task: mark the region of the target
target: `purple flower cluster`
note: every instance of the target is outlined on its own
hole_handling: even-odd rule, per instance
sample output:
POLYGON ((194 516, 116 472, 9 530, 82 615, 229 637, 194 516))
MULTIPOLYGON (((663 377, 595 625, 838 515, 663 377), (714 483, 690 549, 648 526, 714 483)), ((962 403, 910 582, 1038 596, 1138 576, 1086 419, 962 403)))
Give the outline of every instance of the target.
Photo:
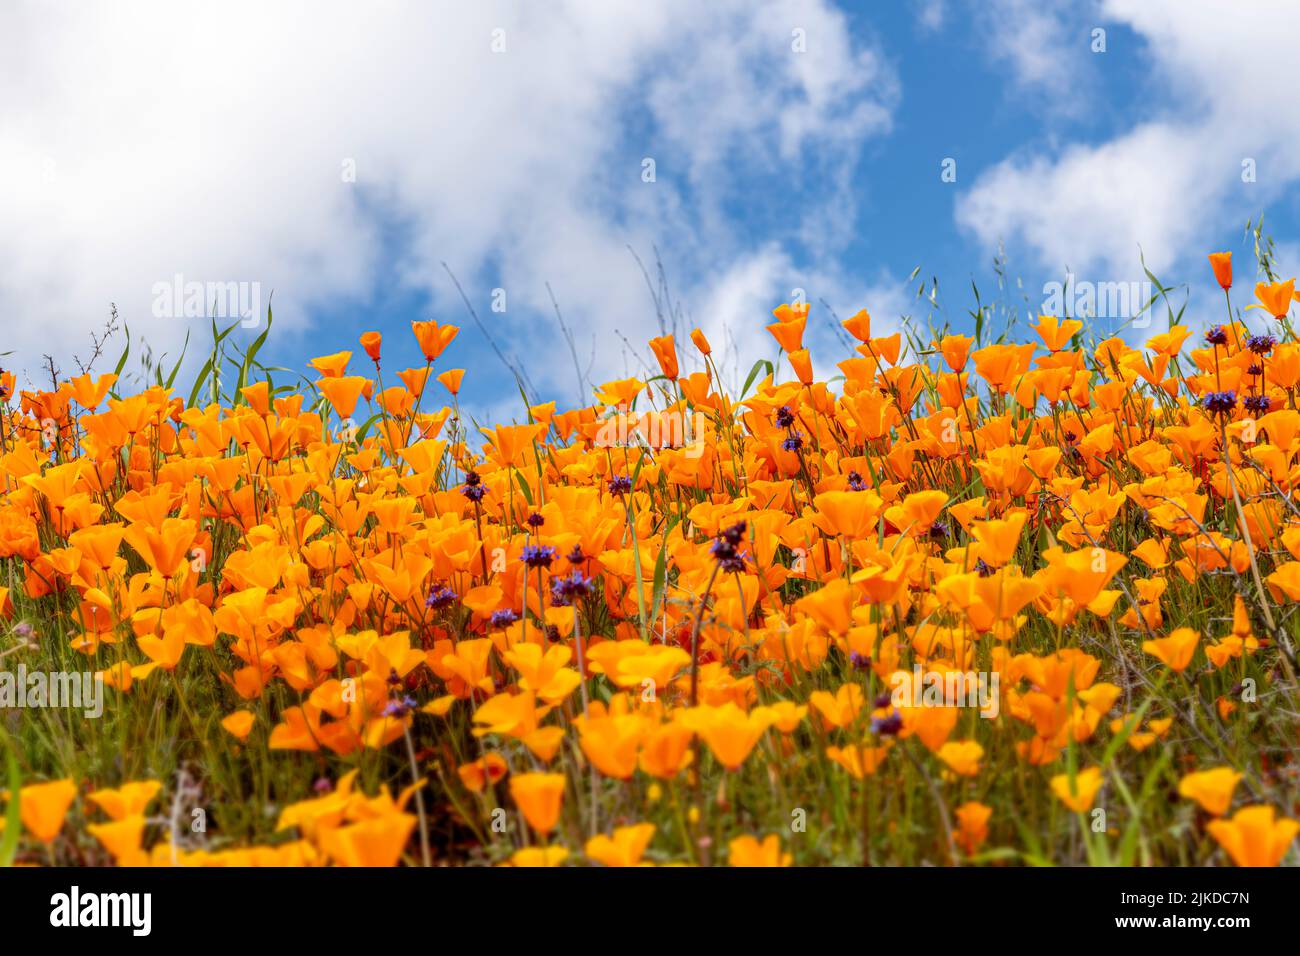
POLYGON ((470 501, 476 503, 480 502, 486 493, 486 488, 482 485, 480 476, 474 471, 466 472, 465 483, 461 489, 461 493, 470 501))
POLYGON ((490 618, 490 625, 494 628, 505 628, 518 621, 520 616, 517 612, 510 608, 494 611, 490 618))
POLYGON ((455 602, 460 596, 450 588, 444 585, 440 585, 432 589, 426 600, 426 607, 435 610, 439 610, 448 606, 455 602))
POLYGON ((1248 338, 1245 344, 1248 350, 1258 355, 1269 355, 1278 342, 1272 335, 1265 334, 1252 336, 1248 338))
POLYGON ((417 706, 417 701, 408 695, 399 699, 395 698, 389 701, 383 712, 384 716, 401 719, 417 706))
POLYGON ((878 736, 896 736, 901 731, 903 724, 901 714, 896 710, 892 710, 889 715, 882 717, 873 717, 871 721, 871 731, 878 736))
POLYGON ((1227 415, 1236 407, 1236 395, 1234 391, 1222 391, 1220 392, 1210 392, 1205 395, 1202 402, 1206 410, 1213 414, 1220 415, 1227 415))
POLYGON ((574 570, 567 576, 554 578, 551 583, 551 590, 552 604, 559 607, 570 606, 577 600, 588 595, 590 580, 586 578, 578 571, 574 570))
POLYGON ((547 545, 526 545, 521 549, 520 560, 530 568, 549 568, 557 553, 554 547, 547 545))
POLYGON ((718 562, 722 571, 739 573, 743 571, 745 566, 743 554, 739 550, 739 546, 743 540, 747 525, 743 521, 724 529, 718 534, 717 538, 710 548, 710 552, 718 562))
POLYGON ((1243 407, 1248 411, 1255 414, 1260 414, 1267 413, 1271 405, 1271 401, 1267 395, 1248 395, 1243 398, 1243 407))

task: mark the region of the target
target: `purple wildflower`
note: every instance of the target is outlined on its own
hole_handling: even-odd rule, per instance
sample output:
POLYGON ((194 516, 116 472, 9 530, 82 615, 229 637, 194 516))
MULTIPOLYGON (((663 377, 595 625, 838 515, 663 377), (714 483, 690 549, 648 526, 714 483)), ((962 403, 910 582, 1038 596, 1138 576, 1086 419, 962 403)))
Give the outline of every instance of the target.
POLYGON ((1219 392, 1208 392, 1203 399, 1203 405, 1211 414, 1222 415, 1228 414, 1236 407, 1236 396, 1234 391, 1223 391, 1219 392))
POLYGON ((549 567, 556 556, 557 552, 554 547, 547 545, 526 545, 521 549, 520 558, 529 568, 549 567))

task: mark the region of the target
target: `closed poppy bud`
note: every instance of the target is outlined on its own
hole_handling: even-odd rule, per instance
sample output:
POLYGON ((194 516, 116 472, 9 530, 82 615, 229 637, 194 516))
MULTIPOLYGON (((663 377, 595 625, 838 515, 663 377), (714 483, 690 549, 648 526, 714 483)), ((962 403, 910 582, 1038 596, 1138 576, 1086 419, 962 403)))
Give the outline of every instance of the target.
POLYGON ((675 380, 678 376, 679 370, 674 338, 672 334, 650 339, 649 344, 655 356, 665 377, 675 380))
POLYGON ((1221 253, 1213 253, 1208 256, 1217 282, 1224 290, 1228 290, 1232 284, 1232 274, 1231 251, 1221 253))
POLYGON ((381 333, 372 331, 364 333, 360 338, 360 343, 367 354, 377 364, 380 360, 380 355, 382 339, 381 333))
POLYGON ((788 355, 791 365, 800 382, 805 385, 811 384, 813 380, 813 374, 809 351, 804 348, 788 355))
POLYGON ((465 369, 450 369, 437 376, 437 380, 453 395, 457 395, 460 389, 462 380, 465 373, 465 369))
POLYGON ((703 332, 697 328, 690 333, 691 340, 698 350, 706 357, 711 354, 711 346, 703 332))

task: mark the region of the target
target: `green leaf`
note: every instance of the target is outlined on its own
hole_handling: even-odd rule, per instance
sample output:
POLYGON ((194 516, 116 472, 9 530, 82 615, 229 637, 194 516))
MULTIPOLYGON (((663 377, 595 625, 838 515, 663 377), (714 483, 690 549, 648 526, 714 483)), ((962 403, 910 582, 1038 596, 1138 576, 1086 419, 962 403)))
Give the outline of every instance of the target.
POLYGON ((764 359, 760 359, 756 361, 751 369, 740 394, 742 400, 747 393, 750 387, 758 376, 759 371, 765 367, 768 375, 774 375, 774 365, 769 361, 764 359))
POLYGON ((522 476, 520 472, 516 470, 513 474, 527 503, 532 507, 533 501, 531 490, 529 486, 522 476))
POLYGON ((653 579, 651 610, 652 618, 650 625, 652 631, 658 616, 658 610, 666 588, 666 572, 667 548, 662 546, 656 560, 653 579))
POLYGON ((241 404, 243 400, 242 389, 247 385, 249 373, 254 365, 256 355, 269 336, 272 326, 271 308, 268 304, 268 319, 266 328, 255 340, 244 355, 239 370, 232 398, 235 405, 241 404))
POLYGON ((187 331, 181 354, 174 366, 165 383, 166 387, 170 390, 173 386, 188 348, 188 344, 190 339, 190 332, 187 331))
POLYGON ((0 727, 0 741, 4 745, 7 781, 8 799, 5 817, 5 827, 0 839, 0 867, 10 867, 13 862, 21 829, 20 815, 21 807, 20 801, 21 777, 18 764, 11 740, 6 732, 0 727))
POLYGON ((212 357, 209 357, 200 370, 197 376, 186 404, 186 408, 196 406, 199 394, 211 373, 212 367, 212 357))
POLYGON ((115 368, 115 374, 120 377, 128 359, 130 352, 130 337, 129 326, 124 324, 124 329, 126 337, 126 342, 115 368))
POLYGON ((371 427, 382 418, 383 412, 377 412, 364 422, 357 431, 355 439, 359 442, 363 440, 371 427))

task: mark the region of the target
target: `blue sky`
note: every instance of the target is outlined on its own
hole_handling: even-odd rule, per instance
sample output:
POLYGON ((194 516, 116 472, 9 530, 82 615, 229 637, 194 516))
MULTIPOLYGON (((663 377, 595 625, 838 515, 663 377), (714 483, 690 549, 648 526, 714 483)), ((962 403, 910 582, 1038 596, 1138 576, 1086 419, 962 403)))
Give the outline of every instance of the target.
MULTIPOLYGON (((50 351, 68 371, 113 302, 136 335, 174 358, 187 332, 201 345, 205 323, 156 306, 159 281, 236 282, 274 299, 277 326, 261 358, 306 373, 310 356, 352 347, 363 330, 384 331, 386 371, 419 362, 408 322, 432 316, 464 327, 440 365, 467 368, 464 402, 482 422, 520 415, 516 391, 440 265, 446 261, 500 344, 525 368, 538 396, 574 405, 583 391, 550 307, 549 282, 594 383, 636 372, 659 325, 630 247, 652 268, 657 247, 685 325, 703 326, 737 377, 776 349, 762 330, 771 309, 802 288, 815 307, 809 343, 823 371, 843 357, 820 300, 844 316, 865 306, 885 332, 906 315, 924 323, 932 310, 915 296, 920 280, 939 279, 939 321, 968 326, 974 279, 986 301, 997 296, 992 257, 1004 243, 1020 309, 1037 309, 1051 280, 1115 283, 1143 280, 1137 247, 1167 283, 1189 283, 1193 324, 1220 319, 1203 254, 1228 247, 1237 255, 1241 307, 1255 276, 1244 221, 1264 212, 1285 276, 1293 275, 1300 204, 1300 110, 1292 100, 1300 75, 1287 46, 1300 12, 1280 0, 1241 2, 1228 17, 1217 3, 1170 0, 908 0, 629 4, 575 0, 552 4, 391 3, 360 12, 351 4, 232 4, 213 15, 198 4, 135 4, 117 11, 17 3, 0 12, 0 216, 12 226, 0 240, 0 306, 12 319, 0 349, 10 366, 33 371, 50 351), (507 312, 491 312, 493 289, 505 290, 507 312), (956 160, 956 182, 940 179, 944 159, 956 160), (654 159, 655 181, 642 181, 644 159, 654 159)), ((1099 329, 1123 325, 1123 315, 1097 318, 1099 329)))

